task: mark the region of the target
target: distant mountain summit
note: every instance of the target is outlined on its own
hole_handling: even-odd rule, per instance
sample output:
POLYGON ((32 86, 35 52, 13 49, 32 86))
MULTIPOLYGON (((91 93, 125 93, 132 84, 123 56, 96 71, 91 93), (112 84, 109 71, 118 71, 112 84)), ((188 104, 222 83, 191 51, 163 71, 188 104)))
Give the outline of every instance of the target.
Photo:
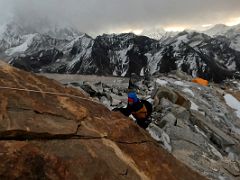
POLYGON ((221 35, 223 36, 230 37, 236 35, 240 33, 240 24, 238 25, 233 26, 229 26, 222 24, 218 24, 209 29, 203 32, 204 33, 210 36, 217 36, 221 35))
POLYGON ((214 26, 207 30, 202 33, 204 33, 210 36, 214 36, 223 35, 230 29, 230 27, 223 24, 218 24, 214 26))
MULTIPOLYGON (((73 28, 60 27, 58 26, 50 27, 34 28, 22 25, 13 21, 14 22, 7 23, 0 26, 0 51, 4 51, 10 48, 16 47, 21 45, 26 47, 26 44, 30 44, 33 38, 38 34, 38 35, 49 36, 52 38, 66 40, 71 40, 78 36, 84 34, 80 32, 73 28)), ((24 52, 25 50, 28 48, 25 48, 24 52)))
POLYGON ((141 35, 146 36, 153 39, 159 40, 166 39, 170 37, 172 37, 178 34, 178 32, 172 32, 166 31, 162 28, 152 28, 154 29, 149 29, 143 30, 143 33, 142 31, 141 35))
POLYGON ((230 43, 230 47, 238 51, 240 51, 240 23, 239 25, 231 26, 227 26, 223 24, 218 24, 206 31, 204 31, 204 33, 210 36, 215 37, 219 36, 223 36, 227 37, 230 43))
POLYGON ((162 28, 155 28, 151 29, 147 29, 142 31, 141 35, 146 36, 153 39, 160 40, 166 33, 166 31, 162 28))

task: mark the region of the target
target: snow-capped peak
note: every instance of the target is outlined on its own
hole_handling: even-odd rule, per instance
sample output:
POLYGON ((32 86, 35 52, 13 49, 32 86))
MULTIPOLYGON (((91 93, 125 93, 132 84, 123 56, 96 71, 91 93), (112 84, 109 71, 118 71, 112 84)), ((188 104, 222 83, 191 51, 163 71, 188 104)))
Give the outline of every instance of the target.
POLYGON ((166 33, 166 31, 162 28, 152 28, 154 29, 149 29, 143 30, 143 33, 142 31, 141 35, 149 37, 153 39, 155 39, 160 40, 166 33))
MULTIPOLYGON (((44 34, 46 34, 54 38, 61 39, 73 40, 75 38, 82 35, 84 33, 82 33, 77 30, 73 28, 69 28, 63 27, 64 28, 58 27, 56 26, 55 28, 51 29, 46 29, 44 30, 44 34)), ((39 33, 41 33, 40 31, 39 33)))
POLYGON ((150 38, 163 41, 171 37, 172 37, 176 36, 179 32, 166 31, 162 28, 151 28, 153 29, 149 29, 143 30, 143 33, 142 31, 141 35, 146 36, 150 38))
POLYGON ((227 33, 227 31, 232 27, 222 24, 218 24, 209 29, 203 32, 206 34, 210 36, 214 36, 223 35, 226 33, 227 33))

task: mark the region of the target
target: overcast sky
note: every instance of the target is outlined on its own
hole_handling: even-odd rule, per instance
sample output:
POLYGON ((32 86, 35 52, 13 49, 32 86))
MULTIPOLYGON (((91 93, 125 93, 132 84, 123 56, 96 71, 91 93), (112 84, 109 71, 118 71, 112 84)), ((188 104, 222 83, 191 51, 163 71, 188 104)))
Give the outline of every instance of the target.
POLYGON ((94 33, 129 31, 136 31, 149 28, 162 27, 167 29, 188 28, 196 28, 213 24, 223 23, 232 24, 240 23, 240 0, 0 0, 0 23, 4 23, 8 19, 16 18, 20 22, 31 26, 42 25, 46 22, 50 22, 53 24, 57 24, 77 27, 81 32, 94 33))

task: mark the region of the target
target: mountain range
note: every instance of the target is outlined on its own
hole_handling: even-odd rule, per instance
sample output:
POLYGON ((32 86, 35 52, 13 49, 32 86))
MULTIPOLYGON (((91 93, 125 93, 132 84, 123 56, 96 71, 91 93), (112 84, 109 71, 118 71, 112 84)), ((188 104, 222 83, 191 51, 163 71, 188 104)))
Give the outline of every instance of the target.
POLYGON ((9 64, 27 71, 38 72, 57 73, 80 74, 91 74, 121 76, 128 76, 132 73, 143 75, 147 75, 159 73, 167 73, 173 70, 180 70, 195 77, 200 77, 217 82, 220 82, 225 79, 234 77, 239 79, 240 63, 240 26, 232 26, 218 25, 204 32, 186 31, 178 33, 164 33, 160 32, 159 38, 155 39, 147 37, 147 33, 139 36, 132 33, 114 34, 104 34, 94 38, 84 33, 79 32, 71 28, 56 28, 52 30, 39 31, 27 28, 15 23, 4 24, 0 29, 0 57, 7 60, 9 64))

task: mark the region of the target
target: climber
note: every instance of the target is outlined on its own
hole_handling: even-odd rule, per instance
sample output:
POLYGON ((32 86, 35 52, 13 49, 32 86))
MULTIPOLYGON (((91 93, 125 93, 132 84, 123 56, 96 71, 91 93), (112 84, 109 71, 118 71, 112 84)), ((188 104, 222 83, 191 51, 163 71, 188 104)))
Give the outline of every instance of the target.
POLYGON ((128 92, 128 104, 126 108, 116 108, 112 110, 115 111, 119 111, 126 116, 130 116, 132 114, 135 119, 136 119, 136 123, 141 127, 145 129, 147 128, 151 121, 150 122, 150 118, 149 118, 152 112, 152 104, 145 100, 141 100, 137 97, 136 90, 138 87, 136 84, 136 78, 135 80, 133 75, 132 75, 129 81, 128 92))

